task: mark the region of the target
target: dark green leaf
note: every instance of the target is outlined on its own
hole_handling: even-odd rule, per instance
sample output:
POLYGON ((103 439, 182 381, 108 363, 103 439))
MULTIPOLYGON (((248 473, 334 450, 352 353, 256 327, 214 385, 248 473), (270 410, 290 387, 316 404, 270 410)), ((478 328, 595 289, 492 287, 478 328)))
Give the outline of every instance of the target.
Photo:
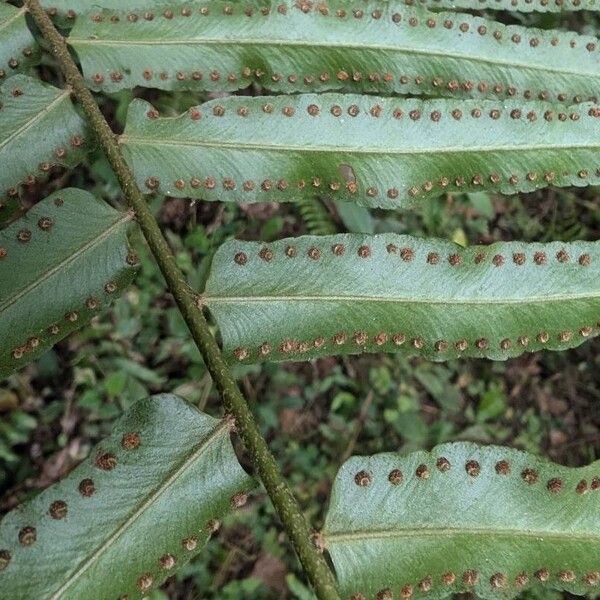
POLYGON ((442 240, 428 240, 393 234, 374 235, 347 234, 331 236, 290 238, 268 244, 230 240, 216 252, 202 302, 209 308, 220 329, 226 354, 244 363, 268 360, 305 360, 319 356, 378 351, 402 351, 441 360, 465 356, 504 359, 543 349, 560 350, 580 345, 586 339, 599 334, 600 298, 600 242, 529 244, 518 242, 464 248, 442 240))
POLYGON ((0 3, 0 81, 14 74, 25 70, 38 62, 40 57, 39 48, 27 25, 25 17, 26 13, 24 8, 18 8, 5 3, 0 3))
POLYGON ((372 207, 396 208, 417 205, 442 193, 488 189, 507 194, 546 187, 600 184, 600 162, 597 151, 600 134, 600 109, 588 103, 566 108, 540 102, 422 100, 331 94, 266 98, 231 97, 213 100, 176 118, 157 118, 149 104, 139 100, 132 103, 121 145, 141 187, 171 196, 242 202, 271 201, 294 201, 300 196, 323 195, 372 207))
POLYGON ((597 96, 600 83, 599 44, 595 37, 502 24, 465 14, 429 12, 421 7, 407 7, 403 0, 384 2, 368 1, 352 7, 344 0, 333 0, 326 3, 295 1, 245 3, 216 0, 210 2, 156 10, 151 20, 145 17, 147 10, 135 13, 107 11, 78 19, 68 41, 80 58, 86 79, 94 89, 110 92, 142 85, 172 90, 234 91, 256 83, 280 93, 332 90, 481 97, 490 95, 553 99, 597 96))
POLYGON ((202 413, 175 395, 159 395, 138 402, 115 426, 112 435, 101 443, 82 464, 65 479, 6 515, 0 524, 0 594, 3 599, 36 600, 115 600, 119 598, 139 599, 197 554, 218 524, 217 520, 233 506, 240 506, 252 481, 238 464, 230 442, 228 424, 202 413))
POLYGON ((38 357, 55 343, 86 323, 126 287, 134 276, 136 256, 128 253, 126 230, 133 217, 130 213, 120 213, 85 191, 66 188, 37 204, 21 218, 0 232, 0 338, 2 342, 0 350, 0 378, 38 357))
POLYGON ((520 451, 499 447, 481 447, 468 443, 438 445, 431 453, 421 452, 405 455, 391 453, 351 458, 341 467, 333 487, 331 503, 323 532, 323 541, 332 558, 344 597, 358 600, 412 598, 441 599, 460 591, 470 591, 485 599, 512 599, 528 588, 539 590, 561 589, 579 595, 591 593, 600 585, 600 462, 578 469, 566 468, 520 451))
POLYGON ((0 205, 5 194, 10 198, 18 194, 17 186, 25 181, 35 181, 35 176, 48 172, 53 165, 74 166, 80 162, 85 154, 88 143, 84 122, 75 110, 70 100, 70 91, 59 89, 23 75, 16 75, 0 87, 0 163, 3 167, 0 171, 0 205))

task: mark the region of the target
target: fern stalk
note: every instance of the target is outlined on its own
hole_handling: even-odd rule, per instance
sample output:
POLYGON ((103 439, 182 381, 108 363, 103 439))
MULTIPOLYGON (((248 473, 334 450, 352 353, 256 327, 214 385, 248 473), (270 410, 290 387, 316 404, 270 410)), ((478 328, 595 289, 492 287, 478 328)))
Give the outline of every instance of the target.
POLYGON ((237 429, 252 458, 255 467, 276 509, 284 527, 320 600, 340 600, 333 575, 324 559, 313 544, 311 530, 295 498, 283 478, 276 462, 259 430, 249 407, 230 373, 216 342, 210 332, 208 324, 197 304, 195 296, 177 265, 170 248, 122 156, 114 135, 94 100, 68 50, 64 39, 59 33, 37 0, 26 0, 25 5, 42 33, 90 123, 108 160, 118 179, 128 205, 134 210, 138 223, 173 296, 211 375, 216 383, 227 411, 234 416, 237 429))

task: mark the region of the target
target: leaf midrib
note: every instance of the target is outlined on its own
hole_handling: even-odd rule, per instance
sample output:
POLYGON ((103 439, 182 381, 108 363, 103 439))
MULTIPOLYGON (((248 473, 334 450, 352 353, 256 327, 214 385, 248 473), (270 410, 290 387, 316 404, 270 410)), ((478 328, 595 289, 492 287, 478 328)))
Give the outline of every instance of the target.
POLYGON ((381 51, 388 51, 416 55, 430 56, 438 58, 449 58, 457 60, 467 60, 478 63, 499 66, 541 71, 554 74, 600 76, 598 72, 563 68, 549 68, 543 65, 524 62, 486 58, 469 54, 446 52, 412 48, 403 46, 392 46, 381 44, 347 44, 332 42, 328 42, 273 39, 267 41, 263 40, 238 38, 229 40, 214 38, 193 39, 183 40, 179 39, 175 40, 143 41, 133 39, 129 40, 118 40, 74 38, 68 38, 68 43, 73 46, 112 46, 116 47, 143 46, 196 45, 231 46, 272 46, 285 47, 330 48, 346 50, 381 51))
POLYGON ((357 530, 329 533, 324 530, 322 533, 326 541, 333 544, 338 543, 378 539, 432 537, 432 538, 449 537, 458 535, 471 536, 484 536, 497 537, 501 536, 512 537, 541 538, 556 540, 575 540, 596 541, 600 544, 600 533, 577 532, 573 533, 551 530, 540 530, 509 528, 507 527, 500 529, 477 527, 428 527, 424 524, 414 528, 400 528, 357 530))
POLYGON ((89 558, 81 562, 74 571, 58 590, 52 593, 47 600, 57 600, 95 563, 99 561, 102 556, 124 533, 162 494, 170 488, 183 473, 193 466, 195 462, 212 444, 216 440, 228 430, 228 424, 224 421, 220 421, 206 438, 194 448, 192 452, 167 473, 167 477, 145 497, 138 507, 130 515, 114 532, 111 536, 92 553, 89 558))
POLYGON ((502 146, 478 146, 437 148, 433 146, 426 148, 371 149, 362 147, 353 147, 348 144, 341 146, 325 145, 317 147, 297 145, 281 145, 266 142, 261 144, 243 141, 221 142, 211 142, 199 140, 171 138, 169 140, 123 134, 119 139, 120 143, 126 146, 173 146, 198 147, 249 150, 257 150, 263 152, 294 152, 317 153, 334 153, 372 155, 397 155, 471 153, 487 153, 539 151, 548 150, 558 150, 565 151, 569 150, 586 149, 595 150, 600 148, 600 143, 596 144, 589 143, 583 144, 554 145, 550 144, 502 146))
POLYGON ((74 252, 54 266, 40 274, 35 281, 31 283, 13 296, 8 298, 3 304, 0 304, 0 314, 1 314, 22 298, 50 279, 54 274, 67 267, 74 262, 83 254, 88 250, 92 250, 112 234, 113 231, 121 226, 125 223, 133 219, 133 213, 127 212, 115 221, 98 235, 93 238, 88 240, 74 252))
POLYGON ((433 299, 429 298, 407 297, 391 297, 356 295, 337 296, 329 295, 304 295, 292 296, 288 295, 254 296, 212 296, 204 293, 200 298, 201 302, 208 306, 222 304, 234 304, 286 302, 305 302, 312 303, 321 302, 344 303, 348 302, 352 303, 359 302, 411 304, 409 305, 421 304, 445 306, 450 305, 496 305, 505 304, 509 305, 530 304, 558 303, 586 299, 592 299, 600 297, 600 289, 596 292, 589 292, 578 294, 571 294, 532 296, 517 298, 486 298, 482 299, 462 298, 433 299))
POLYGON ((0 150, 1 150, 17 137, 29 129, 43 118, 57 106, 63 100, 70 96, 70 90, 64 90, 46 106, 29 120, 5 139, 0 142, 0 150))
MULTIPOLYGON (((24 14, 26 10, 25 7, 20 8, 22 9, 16 10, 18 11, 3 21, 0 21, 0 30, 5 29, 24 14)), ((8 5, 6 6, 10 6, 12 5, 8 5)))

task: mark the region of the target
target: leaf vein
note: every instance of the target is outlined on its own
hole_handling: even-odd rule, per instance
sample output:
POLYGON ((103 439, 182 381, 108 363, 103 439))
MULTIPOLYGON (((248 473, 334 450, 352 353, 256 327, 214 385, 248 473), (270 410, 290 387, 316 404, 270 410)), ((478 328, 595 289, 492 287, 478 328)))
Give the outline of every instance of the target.
POLYGON ((0 150, 1 150, 17 137, 29 129, 43 118, 59 104, 63 100, 69 97, 71 92, 69 90, 65 90, 60 94, 50 103, 23 125, 15 131, 0 143, 0 150))
POLYGON ((13 22, 17 20, 22 16, 24 15, 25 11, 25 7, 23 7, 14 14, 5 20, 0 22, 0 30, 5 29, 7 29, 13 22))
POLYGON ((13 296, 8 298, 4 303, 0 304, 0 314, 9 308, 20 299, 28 294, 50 278, 54 274, 76 261, 85 252, 94 248, 112 234, 112 232, 123 224, 133 219, 133 213, 127 212, 99 234, 99 235, 88 241, 65 259, 50 269, 44 272, 32 283, 13 296))
POLYGON ((530 538, 549 538, 554 540, 559 539, 594 541, 600 542, 600 533, 583 532, 567 533, 560 531, 553 531, 507 528, 500 529, 484 528, 418 527, 420 528, 365 530, 356 530, 345 532, 335 532, 329 533, 323 532, 326 541, 333 544, 343 542, 361 541, 370 539, 431 537, 432 538, 448 537, 456 535, 476 535, 497 537, 502 536, 512 537, 519 536, 530 538))
POLYGON ((519 304, 541 304, 549 302, 561 302, 585 299, 593 299, 600 296, 600 290, 578 294, 564 294, 537 296, 531 296, 520 298, 488 298, 478 299, 468 298, 462 299, 458 298, 436 299, 412 297, 390 297, 355 295, 339 296, 316 295, 290 296, 245 296, 241 297, 231 296, 211 296, 206 294, 202 295, 202 301, 208 305, 215 304, 231 304, 285 302, 365 302, 384 303, 442 305, 454 304, 458 305, 519 304))
POLYGON ((105 542, 98 547, 89 557, 77 566, 75 570, 59 589, 52 594, 48 600, 57 600, 92 566, 97 562, 108 549, 118 541, 129 527, 134 524, 141 515, 167 490, 175 483, 178 478, 194 464, 213 442, 229 430, 226 421, 220 421, 208 437, 202 440, 184 460, 180 461, 170 473, 167 479, 149 493, 142 502, 105 542))
POLYGON ((550 144, 543 144, 483 146, 455 147, 437 148, 433 147, 421 148, 406 147, 394 149, 371 149, 363 147, 353 147, 349 145, 340 146, 324 145, 316 147, 305 146, 281 145, 270 143, 254 143, 238 140, 231 142, 214 142, 192 139, 184 139, 172 138, 168 140, 148 137, 134 136, 126 134, 119 137, 120 143, 129 146, 176 146, 218 148, 249 150, 258 150, 262 152, 283 152, 281 151, 322 153, 337 152, 346 154, 397 155, 471 153, 483 153, 490 152, 494 153, 522 151, 556 150, 599 149, 600 145, 591 143, 579 144, 570 143, 566 145, 550 144))

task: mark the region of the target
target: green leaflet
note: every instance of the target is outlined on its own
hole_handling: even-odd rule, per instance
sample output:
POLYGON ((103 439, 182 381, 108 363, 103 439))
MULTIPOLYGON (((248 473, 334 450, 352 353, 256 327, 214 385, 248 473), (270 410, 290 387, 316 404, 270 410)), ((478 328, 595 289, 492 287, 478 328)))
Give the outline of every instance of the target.
POLYGON ((305 360, 321 356, 378 351, 404 351, 438 361, 462 356, 485 357, 500 360, 543 349, 561 350, 579 345, 587 338, 600 332, 600 242, 533 244, 518 242, 463 248, 442 240, 428 240, 393 234, 374 235, 346 234, 330 236, 304 236, 270 243, 227 241, 216 253, 202 299, 220 327, 225 354, 236 361, 305 360))
POLYGON ((218 524, 218 519, 231 508, 243 504, 247 490, 253 487, 252 481, 239 465, 230 442, 228 425, 201 412, 177 396, 157 395, 139 402, 117 422, 111 436, 99 444, 89 457, 65 479, 5 516, 0 525, 0 599, 5 600, 115 600, 119 598, 138 600, 198 553, 218 524))
POLYGON ((327 90, 482 97, 489 96, 569 100, 597 98, 600 80, 598 39, 569 33, 505 25, 465 14, 429 12, 420 7, 407 7, 402 0, 379 2, 372 0, 353 7, 344 0, 335 0, 326 4, 291 0, 276 2, 235 3, 212 0, 153 12, 149 21, 141 10, 137 13, 107 11, 78 19, 68 41, 81 59, 83 71, 93 89, 109 92, 137 86, 150 86, 168 90, 228 91, 244 88, 255 82, 275 92, 304 92, 327 90))
POLYGON ((322 539, 332 558, 344 597, 356 600, 385 600, 404 598, 437 600, 461 591, 474 591, 477 597, 485 599, 515 598, 525 588, 561 589, 579 595, 593 592, 600 583, 600 462, 578 469, 566 468, 517 450, 493 446, 483 447, 467 442, 439 445, 429 453, 420 451, 407 455, 388 453, 365 457, 353 457, 342 465, 335 481, 322 539))
POLYGON ((39 61, 40 55, 39 48, 27 25, 25 17, 25 9, 20 9, 3 2, 0 6, 0 82, 15 73, 25 70, 39 61))
POLYGON ((136 256, 128 253, 126 229, 133 218, 131 214, 118 212, 89 193, 75 189, 66 189, 52 195, 36 205, 22 217, 0 232, 0 356, 0 379, 39 356, 58 341, 86 323, 126 287, 134 277, 136 256))
POLYGON ((560 186, 600 184, 600 108, 587 103, 567 108, 540 102, 474 100, 462 101, 405 99, 333 94, 270 97, 266 98, 231 97, 213 100, 176 118, 155 118, 158 113, 142 100, 132 101, 121 145, 141 187, 171 196, 242 202, 271 201, 295 201, 298 197, 320 195, 373 207, 397 208, 418 205, 421 201, 447 192, 489 189, 506 194, 534 190, 550 184, 560 186))
POLYGON ((74 166, 80 162, 87 152, 86 126, 72 105, 69 91, 56 88, 24 75, 16 75, 0 87, 0 163, 3 167, 0 171, 0 207, 3 196, 16 197, 18 193, 18 185, 26 181, 35 181, 35 176, 48 172, 53 165, 74 166))

